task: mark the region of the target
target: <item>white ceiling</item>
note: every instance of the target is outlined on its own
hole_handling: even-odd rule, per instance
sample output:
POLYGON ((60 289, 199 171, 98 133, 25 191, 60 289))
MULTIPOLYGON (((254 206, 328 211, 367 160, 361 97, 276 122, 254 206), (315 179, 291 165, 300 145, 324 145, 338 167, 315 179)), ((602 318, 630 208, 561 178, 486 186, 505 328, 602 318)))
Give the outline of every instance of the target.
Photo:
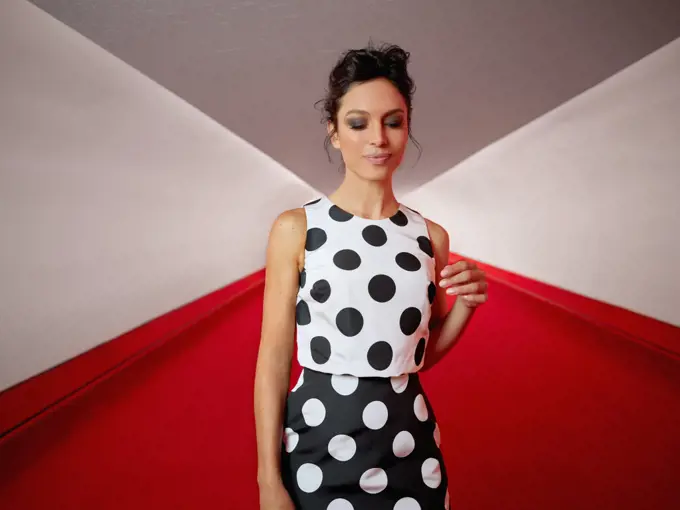
POLYGON ((543 114, 680 36, 680 1, 676 0, 257 0, 32 0, 36 5, 161 84, 287 167, 322 192, 330 192, 341 178, 338 157, 330 164, 323 149, 324 130, 314 103, 323 96, 327 75, 341 50, 363 45, 370 39, 398 43, 412 53, 412 70, 417 86, 413 130, 425 153, 414 168, 416 151, 412 150, 397 178, 398 191, 407 192, 452 167, 490 143, 543 114))

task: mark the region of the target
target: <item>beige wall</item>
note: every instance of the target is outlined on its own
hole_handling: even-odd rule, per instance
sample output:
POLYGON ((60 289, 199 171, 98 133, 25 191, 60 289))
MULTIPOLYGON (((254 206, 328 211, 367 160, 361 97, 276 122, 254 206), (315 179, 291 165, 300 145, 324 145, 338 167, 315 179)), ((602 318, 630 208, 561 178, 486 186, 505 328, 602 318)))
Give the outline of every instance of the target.
POLYGON ((449 229, 452 250, 507 269, 680 326, 680 77, 680 39, 672 43, 550 113, 483 150, 440 177, 408 195, 405 200, 449 229))
POLYGON ((0 390, 59 363, 133 327, 256 270, 264 265, 264 243, 270 223, 282 208, 299 205, 317 194, 314 190, 267 157, 156 84, 26 2, 6 0, 0 4, 0 204, 0 390))

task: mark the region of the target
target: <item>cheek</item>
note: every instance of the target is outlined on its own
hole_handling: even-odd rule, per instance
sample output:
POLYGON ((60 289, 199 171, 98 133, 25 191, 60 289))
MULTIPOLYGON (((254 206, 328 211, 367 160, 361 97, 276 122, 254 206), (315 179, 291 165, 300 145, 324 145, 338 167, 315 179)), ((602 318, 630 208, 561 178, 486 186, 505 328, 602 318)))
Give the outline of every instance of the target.
POLYGON ((394 130, 389 132, 388 137, 392 148, 400 151, 404 150, 408 142, 408 131, 405 129, 401 130, 394 130))

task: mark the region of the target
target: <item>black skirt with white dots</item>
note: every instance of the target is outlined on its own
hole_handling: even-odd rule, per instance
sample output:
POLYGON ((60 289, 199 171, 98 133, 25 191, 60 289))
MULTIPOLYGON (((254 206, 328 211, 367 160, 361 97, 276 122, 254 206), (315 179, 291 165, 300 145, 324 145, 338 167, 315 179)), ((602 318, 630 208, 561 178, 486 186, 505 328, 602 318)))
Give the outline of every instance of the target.
POLYGON ((282 472, 285 485, 298 510, 442 510, 450 508, 446 470, 440 449, 440 435, 433 411, 416 373, 395 377, 357 377, 345 375, 334 375, 304 369, 296 386, 288 396, 285 414, 282 456, 282 472))

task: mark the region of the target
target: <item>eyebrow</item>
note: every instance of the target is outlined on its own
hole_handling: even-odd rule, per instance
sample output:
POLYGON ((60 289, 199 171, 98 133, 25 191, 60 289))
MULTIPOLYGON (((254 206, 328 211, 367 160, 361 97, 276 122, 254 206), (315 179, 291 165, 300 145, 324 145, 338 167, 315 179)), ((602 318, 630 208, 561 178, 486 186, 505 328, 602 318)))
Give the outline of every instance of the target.
MULTIPOLYGON (((362 110, 357 109, 353 109, 348 111, 345 116, 346 117, 351 114, 362 114, 369 115, 369 112, 362 110)), ((388 116, 393 114, 396 113, 404 113, 404 110, 401 108, 397 108, 386 112, 384 116, 388 116)))

